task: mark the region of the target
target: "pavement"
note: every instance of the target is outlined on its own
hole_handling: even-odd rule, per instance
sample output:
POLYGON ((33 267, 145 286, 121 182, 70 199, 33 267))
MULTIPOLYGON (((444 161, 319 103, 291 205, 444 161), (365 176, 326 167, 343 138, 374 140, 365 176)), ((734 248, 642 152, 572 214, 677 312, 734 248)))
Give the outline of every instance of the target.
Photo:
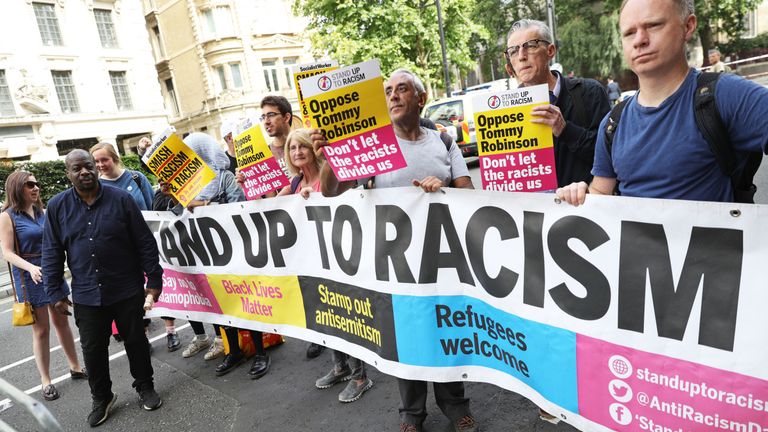
MULTIPOLYGON (((113 389, 118 395, 116 407, 107 422, 96 429, 102 431, 197 431, 201 432, 244 431, 254 432, 269 431, 301 432, 310 431, 397 431, 399 426, 398 411, 399 397, 395 378, 369 367, 369 376, 375 384, 359 401, 348 404, 338 402, 337 397, 343 385, 320 391, 313 382, 332 367, 328 350, 316 359, 306 359, 305 352, 307 344, 302 340, 288 339, 284 345, 268 349, 273 363, 267 376, 255 381, 247 377, 249 362, 220 378, 214 375, 215 361, 205 362, 202 353, 188 359, 181 358, 181 350, 171 353, 165 348, 164 326, 161 320, 153 319, 149 333, 154 341, 153 363, 156 389, 163 399, 162 408, 151 412, 143 411, 139 406, 121 344, 112 342, 110 348, 113 389)), ((538 419, 537 408, 525 398, 490 384, 468 383, 466 387, 472 410, 484 432, 532 431, 575 431, 567 424, 552 425, 538 419)), ((31 394, 40 400, 39 379, 33 361, 28 360, 12 367, 13 363, 31 356, 31 327, 10 328, 9 303, 0 304, 0 346, 11 347, 0 354, 0 371, 2 377, 24 391, 38 385, 31 394)), ((61 394, 60 400, 43 403, 59 421, 65 431, 90 431, 85 420, 91 405, 87 382, 68 379, 68 367, 59 349, 52 354, 51 377, 65 377, 55 385, 61 394)), ((31 416, 17 406, 6 408, 0 400, 0 420, 7 422, 19 431, 38 431, 31 416)), ((429 415, 424 425, 427 432, 451 430, 449 422, 436 407, 431 388, 427 408, 429 415)), ((176 321, 184 345, 190 341, 193 332, 181 319, 176 321)), ((52 336, 52 345, 56 345, 56 338, 52 336)))

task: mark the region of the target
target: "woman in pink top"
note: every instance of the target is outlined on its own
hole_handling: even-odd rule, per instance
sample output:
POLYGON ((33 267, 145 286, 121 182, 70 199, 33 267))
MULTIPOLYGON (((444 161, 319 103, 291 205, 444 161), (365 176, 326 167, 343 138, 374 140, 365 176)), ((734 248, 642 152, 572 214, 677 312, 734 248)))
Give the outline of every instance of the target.
POLYGON ((280 196, 297 193, 307 198, 310 192, 320 192, 320 172, 321 162, 315 155, 308 129, 297 129, 290 133, 286 141, 286 149, 284 157, 288 170, 294 175, 291 180, 291 184, 282 189, 277 195, 280 196))
MULTIPOLYGON (((306 199, 311 192, 320 192, 320 170, 322 162, 315 154, 308 129, 299 129, 292 132, 288 137, 286 143, 285 161, 287 167, 294 175, 290 185, 283 188, 278 195, 300 194, 306 199)), ((349 381, 338 397, 340 402, 348 403, 357 400, 369 389, 373 386, 373 381, 367 377, 364 362, 339 351, 333 350, 332 355, 334 366, 327 374, 316 380, 316 387, 320 389, 327 389, 338 383, 349 381)))

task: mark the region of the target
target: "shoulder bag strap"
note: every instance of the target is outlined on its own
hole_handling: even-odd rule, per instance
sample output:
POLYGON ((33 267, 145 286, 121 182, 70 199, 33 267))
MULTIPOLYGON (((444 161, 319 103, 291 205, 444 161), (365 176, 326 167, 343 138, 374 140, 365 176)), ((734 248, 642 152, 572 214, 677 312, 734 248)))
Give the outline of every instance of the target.
MULTIPOLYGON (((16 228, 15 223, 13 217, 10 212, 13 210, 9 210, 9 217, 11 221, 14 238, 15 251, 17 256, 21 257, 21 254, 18 239, 16 232, 16 228)), ((20 272, 19 271, 20 279, 20 283, 22 290, 22 301, 27 302, 27 296, 26 289, 24 281, 23 270, 19 268, 20 272)), ((15 285, 13 278, 12 268, 10 263, 7 263, 9 268, 9 274, 11 278, 11 282, 16 290, 15 285)))
POLYGON ((138 173, 137 172, 132 170, 128 170, 131 174, 131 176, 133 180, 138 186, 139 190, 143 192, 144 189, 138 173))

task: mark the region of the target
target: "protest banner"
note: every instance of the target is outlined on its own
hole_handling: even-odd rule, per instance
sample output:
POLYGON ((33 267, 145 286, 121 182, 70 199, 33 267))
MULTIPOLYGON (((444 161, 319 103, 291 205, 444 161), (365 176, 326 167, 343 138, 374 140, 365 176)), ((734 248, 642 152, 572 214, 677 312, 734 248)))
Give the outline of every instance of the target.
POLYGON ((169 129, 155 139, 152 145, 145 153, 142 159, 146 166, 162 181, 170 185, 170 193, 185 208, 215 176, 213 170, 174 133, 169 129))
POLYGON ((406 167, 406 163, 396 138, 388 113, 379 64, 377 60, 371 60, 323 74, 301 80, 300 84, 308 109, 312 127, 322 129, 330 145, 323 148, 326 159, 339 181, 345 181, 370 177, 406 167))
POLYGON ((531 110, 536 106, 549 103, 549 92, 546 84, 496 93, 481 93, 473 97, 474 117, 481 174, 482 188, 488 190, 527 192, 553 190, 557 188, 552 130, 548 125, 532 123, 531 110))
POLYGON ((238 129, 238 133, 234 139, 234 144, 238 169, 245 175, 244 189, 247 200, 258 199, 263 195, 273 191, 278 191, 289 184, 289 180, 283 170, 282 165, 273 154, 266 140, 261 123, 246 118, 238 129))
POLYGON ((304 79, 338 69, 338 62, 333 60, 329 61, 323 61, 293 66, 291 70, 293 75, 294 85, 296 89, 298 100, 301 110, 303 124, 305 128, 310 128, 312 127, 308 110, 307 105, 301 90, 300 81, 304 79))
POLYGON ((444 189, 445 193, 426 194, 414 187, 353 191, 334 198, 293 196, 200 208, 188 219, 161 212, 144 212, 146 221, 156 236, 165 273, 164 291, 152 313, 268 331, 323 344, 361 359, 385 373, 419 381, 485 381, 524 395, 555 416, 585 431, 696 431, 703 430, 764 431, 768 426, 768 350, 763 331, 768 325, 767 298, 762 270, 768 257, 768 231, 763 228, 767 206, 615 197, 589 196, 586 205, 574 208, 547 194, 513 193, 444 189))

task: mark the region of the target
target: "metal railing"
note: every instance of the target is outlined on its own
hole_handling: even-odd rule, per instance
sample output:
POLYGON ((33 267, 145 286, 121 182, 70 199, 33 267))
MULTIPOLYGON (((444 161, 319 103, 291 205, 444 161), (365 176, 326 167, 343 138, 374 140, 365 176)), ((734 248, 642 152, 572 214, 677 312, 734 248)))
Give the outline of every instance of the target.
MULTIPOLYGON (((38 401, 17 388, 8 382, 0 378, 0 394, 5 394, 15 404, 23 408, 33 416, 39 427, 37 430, 44 432, 64 432, 59 423, 46 407, 38 401)), ((0 419, 0 431, 5 432, 16 432, 16 429, 0 419)))
MULTIPOLYGON (((747 58, 728 62, 724 62, 724 64, 731 67, 740 65, 744 65, 750 63, 768 62, 768 54, 747 58)), ((768 72, 761 72, 761 73, 746 75, 742 75, 744 78, 749 79, 754 77, 768 74, 768 72)), ((701 68, 702 71, 707 71, 712 67, 711 65, 706 67, 701 68)))

